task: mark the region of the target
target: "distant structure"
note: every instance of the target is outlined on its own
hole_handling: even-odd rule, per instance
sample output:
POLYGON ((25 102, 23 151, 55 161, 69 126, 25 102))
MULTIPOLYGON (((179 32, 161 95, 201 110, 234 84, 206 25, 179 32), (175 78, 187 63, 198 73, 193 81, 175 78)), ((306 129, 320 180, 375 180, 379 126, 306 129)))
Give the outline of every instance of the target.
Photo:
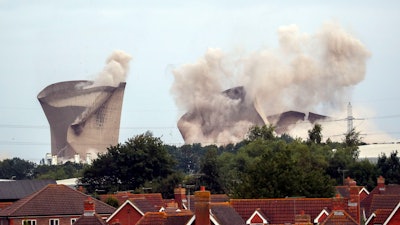
MULTIPOLYGON (((235 105, 235 107, 223 109, 224 115, 217 118, 225 121, 213 121, 211 118, 218 110, 214 108, 197 107, 197 108, 184 114, 178 121, 178 128, 186 144, 194 140, 201 142, 198 138, 200 136, 204 137, 208 145, 210 140, 216 140, 223 134, 235 129, 233 128, 243 120, 246 124, 250 124, 260 126, 271 124, 275 126, 275 132, 280 135, 289 132, 291 126, 302 121, 306 121, 314 124, 319 120, 327 119, 329 117, 310 112, 307 114, 302 112, 292 111, 288 111, 275 115, 265 116, 262 111, 258 107, 257 101, 251 101, 246 98, 246 91, 243 86, 239 86, 224 91, 220 94, 227 97, 227 101, 232 100, 239 103, 235 105)), ((243 133, 236 136, 241 136, 242 138, 238 137, 242 141, 243 133)), ((248 132, 247 128, 244 132, 248 132)))
POLYGON ((100 153, 106 152, 108 147, 118 144, 121 112, 124 92, 126 83, 121 81, 117 87, 109 86, 95 86, 93 81, 80 80, 82 81, 69 81, 52 84, 43 89, 38 95, 38 99, 44 111, 50 126, 51 138, 51 151, 52 159, 48 155, 46 161, 51 161, 51 164, 58 164, 53 160, 72 161, 79 161, 83 159, 89 163, 100 153))
POLYGON ((353 122, 354 118, 352 114, 352 106, 350 102, 348 104, 347 111, 348 115, 347 120, 347 134, 350 134, 352 132, 353 128, 353 122))

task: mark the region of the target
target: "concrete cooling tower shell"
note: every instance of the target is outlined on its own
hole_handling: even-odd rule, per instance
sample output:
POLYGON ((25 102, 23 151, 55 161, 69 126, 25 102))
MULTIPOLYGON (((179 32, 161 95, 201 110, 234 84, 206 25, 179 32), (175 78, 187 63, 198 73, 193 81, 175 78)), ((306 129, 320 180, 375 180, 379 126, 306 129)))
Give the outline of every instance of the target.
POLYGON ((98 153, 102 153, 106 152, 108 147, 118 144, 121 112, 124 92, 126 83, 120 83, 118 87, 106 86, 93 86, 93 81, 69 81, 52 84, 43 89, 38 95, 38 99, 42 107, 50 125, 51 139, 51 154, 68 161, 74 158, 77 153, 84 160, 89 152, 92 158, 96 157, 98 153))

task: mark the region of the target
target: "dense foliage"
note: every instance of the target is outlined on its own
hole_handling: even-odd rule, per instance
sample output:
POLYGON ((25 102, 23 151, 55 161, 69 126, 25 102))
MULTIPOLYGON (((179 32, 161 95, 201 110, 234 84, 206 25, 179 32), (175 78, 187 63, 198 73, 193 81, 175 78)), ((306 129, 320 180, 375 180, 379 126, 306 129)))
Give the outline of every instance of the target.
POLYGON ((119 144, 108 149, 107 153, 103 154, 99 154, 97 159, 93 161, 93 165, 85 170, 81 181, 86 187, 89 192, 93 192, 101 190, 101 192, 110 192, 130 190, 134 191, 138 189, 150 188, 152 187, 145 187, 146 182, 154 182, 159 183, 173 173, 174 162, 162 142, 159 138, 154 137, 148 132, 130 139, 123 144, 119 144))
POLYGON ((358 132, 354 130, 345 135, 341 143, 329 140, 323 141, 322 126, 318 124, 309 130, 307 140, 295 139, 286 134, 276 136, 273 126, 252 127, 246 138, 240 143, 222 146, 194 144, 179 146, 164 145, 159 138, 155 137, 149 132, 135 136, 124 143, 110 147, 106 153, 99 155, 92 165, 77 164, 68 162, 58 166, 39 165, 17 158, 0 160, 0 178, 7 179, 63 179, 75 177, 81 177, 81 182, 86 186, 88 193, 99 194, 120 191, 145 192, 159 192, 167 199, 173 197, 173 188, 179 185, 195 190, 204 185, 213 193, 225 193, 235 198, 257 198, 302 196, 309 197, 329 197, 333 195, 333 185, 341 185, 346 177, 350 177, 356 180, 358 185, 365 186, 370 190, 376 186, 376 178, 380 175, 385 176, 387 183, 400 183, 400 162, 396 151, 389 156, 380 155, 376 164, 369 161, 358 159, 358 145, 363 144, 358 132))

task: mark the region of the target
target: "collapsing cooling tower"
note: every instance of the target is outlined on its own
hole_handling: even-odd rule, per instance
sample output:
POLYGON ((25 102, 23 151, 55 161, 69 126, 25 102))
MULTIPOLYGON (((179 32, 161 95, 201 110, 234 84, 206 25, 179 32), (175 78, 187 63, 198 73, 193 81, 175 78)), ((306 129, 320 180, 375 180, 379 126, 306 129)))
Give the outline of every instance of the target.
POLYGON ((252 101, 246 98, 246 91, 243 86, 240 86, 223 91, 221 95, 225 97, 226 101, 235 100, 234 104, 221 110, 217 108, 205 107, 199 107, 184 114, 178 121, 178 128, 186 144, 187 143, 195 143, 220 144, 222 135, 229 138, 225 138, 223 143, 229 143, 233 140, 241 141, 244 137, 250 127, 255 125, 260 126, 271 124, 275 127, 275 132, 280 135, 289 132, 292 126, 299 122, 307 121, 314 125, 319 120, 327 119, 327 116, 317 114, 309 112, 308 115, 306 113, 294 111, 289 111, 274 115, 265 116, 263 112, 259 107, 258 101, 252 101), (238 132, 235 126, 241 126, 245 124, 249 126, 243 126, 241 132, 238 132), (235 136, 234 139, 230 137, 235 136))
POLYGON ((82 159, 86 158, 87 153, 91 153, 94 158, 99 153, 104 153, 112 145, 118 144, 120 121, 123 98, 126 82, 121 82, 117 87, 109 86, 94 86, 92 81, 68 81, 53 84, 48 86, 38 94, 38 99, 44 111, 50 125, 51 139, 51 149, 52 155, 68 160, 73 159, 77 153, 82 159))

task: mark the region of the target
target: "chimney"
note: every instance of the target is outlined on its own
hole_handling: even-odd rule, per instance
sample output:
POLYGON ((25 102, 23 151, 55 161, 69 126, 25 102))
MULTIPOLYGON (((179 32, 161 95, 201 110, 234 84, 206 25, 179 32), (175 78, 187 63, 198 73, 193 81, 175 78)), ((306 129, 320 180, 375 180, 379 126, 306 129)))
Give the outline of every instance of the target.
POLYGON ((360 223, 360 202, 359 189, 354 180, 352 180, 349 184, 349 192, 348 209, 350 214, 355 218, 359 225, 360 223))
POLYGON ((310 215, 306 214, 305 214, 304 210, 301 210, 300 214, 295 215, 295 225, 312 225, 311 220, 311 219, 310 215))
POLYGON ((174 197, 175 201, 178 205, 179 210, 180 209, 183 209, 183 200, 186 200, 186 195, 185 197, 186 191, 186 189, 181 187, 180 185, 179 187, 175 188, 174 191, 174 197))
POLYGON ((88 197, 84 202, 84 216, 94 216, 95 212, 95 205, 93 199, 90 197, 88 197))
POLYGON ((332 210, 344 210, 344 200, 338 193, 332 200, 332 210))
POLYGON ((195 215, 196 219, 195 225, 210 225, 210 219, 209 215, 210 207, 210 191, 206 191, 204 186, 201 186, 200 191, 196 191, 195 194, 195 215))
POLYGON ((379 176, 377 180, 377 184, 379 191, 385 191, 385 178, 384 178, 381 176, 379 176))

